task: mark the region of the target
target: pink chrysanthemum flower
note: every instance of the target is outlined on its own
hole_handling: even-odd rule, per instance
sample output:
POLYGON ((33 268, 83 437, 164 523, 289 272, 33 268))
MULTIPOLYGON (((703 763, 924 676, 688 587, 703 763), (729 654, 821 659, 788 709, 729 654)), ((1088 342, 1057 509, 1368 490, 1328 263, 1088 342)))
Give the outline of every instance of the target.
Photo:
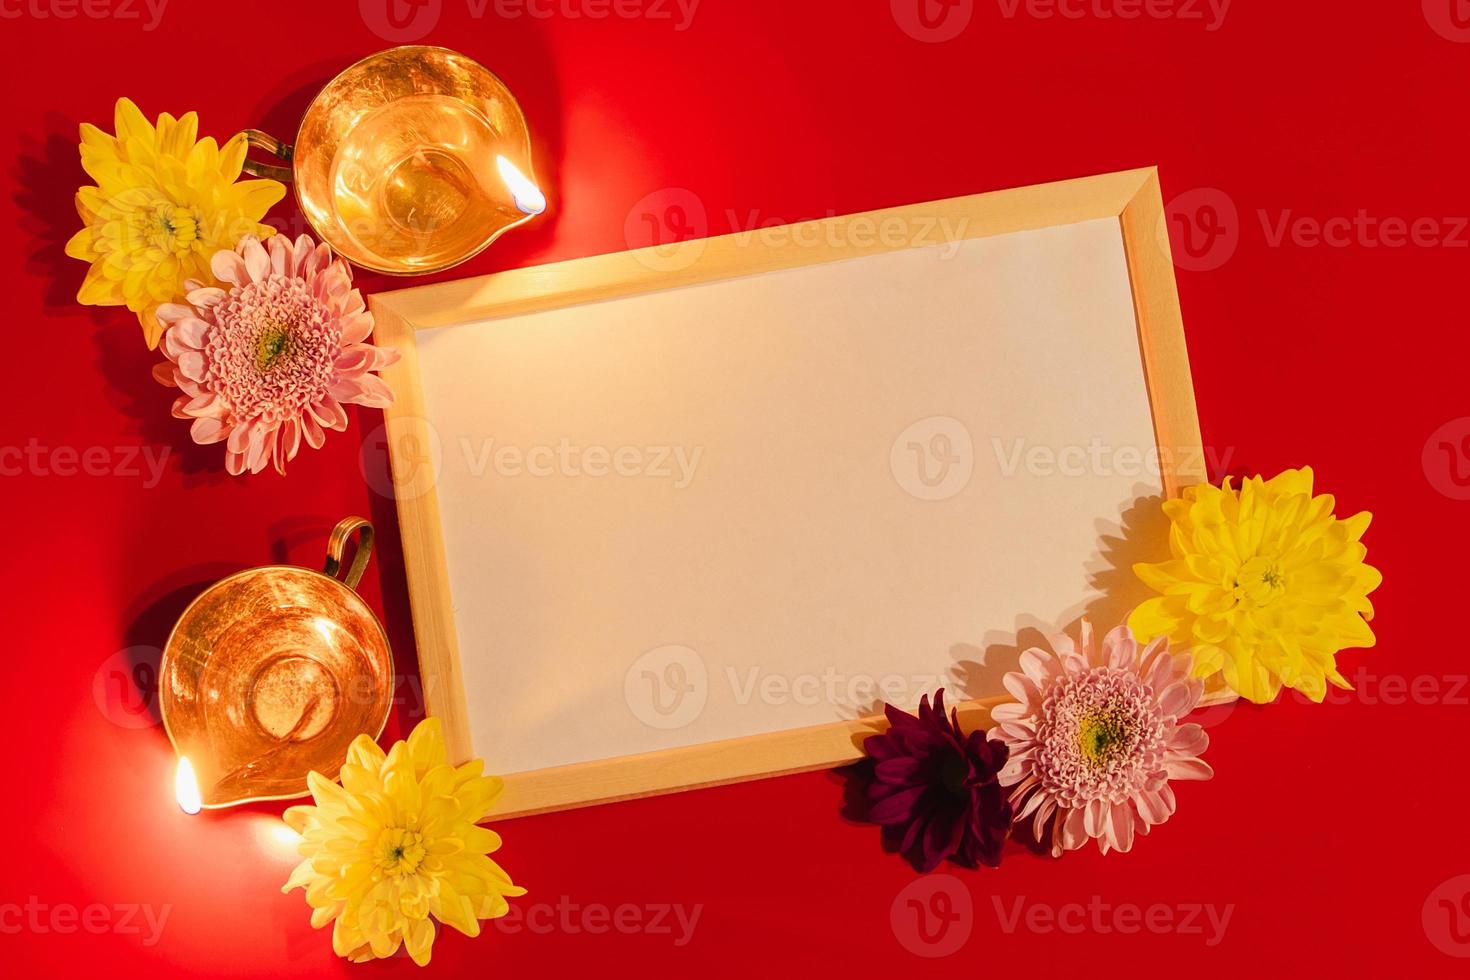
POLYGON ((1200 724, 1178 722, 1199 703, 1203 682, 1189 677, 1190 658, 1171 656, 1162 637, 1141 650, 1126 625, 1112 630, 1097 650, 1090 623, 1082 621, 1079 646, 1064 634, 1051 638, 1052 651, 1030 648, 1020 656, 1021 671, 1007 674, 1003 682, 1016 701, 995 707, 989 736, 1009 743, 1009 761, 998 777, 1001 785, 1013 787, 1010 798, 1018 822, 1032 818, 1036 840, 1045 840, 1047 822, 1052 821, 1051 844, 1054 857, 1096 838, 1102 852, 1131 850, 1136 832, 1144 834, 1173 815, 1176 803, 1169 780, 1208 780, 1213 770, 1199 757, 1209 741, 1200 724))
POLYGON ((166 331, 161 346, 168 360, 153 369, 158 381, 183 390, 173 406, 174 417, 192 419, 191 436, 199 445, 226 442, 226 469, 233 475, 258 472, 271 462, 280 473, 297 452, 303 439, 312 449, 322 446, 326 429, 345 431, 348 421, 344 403, 384 409, 394 400, 389 386, 372 372, 397 361, 397 353, 368 343, 374 324, 344 260, 333 258, 330 248, 304 234, 293 242, 281 235, 262 243, 249 235, 234 249, 215 252, 210 270, 228 289, 186 282, 186 304, 167 303, 159 308, 158 319, 166 331))

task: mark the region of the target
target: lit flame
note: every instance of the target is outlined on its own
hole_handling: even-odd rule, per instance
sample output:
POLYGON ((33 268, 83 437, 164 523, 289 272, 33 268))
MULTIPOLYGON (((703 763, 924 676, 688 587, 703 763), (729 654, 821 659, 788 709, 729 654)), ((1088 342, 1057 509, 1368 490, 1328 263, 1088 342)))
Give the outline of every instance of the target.
POLYGON ((538 215, 544 211, 547 203, 545 196, 536 185, 503 155, 497 155, 497 166, 502 179, 511 193, 515 204, 523 213, 530 215, 538 215))
POLYGON ((178 804, 185 813, 196 814, 201 811, 202 801, 194 770, 187 757, 181 756, 176 770, 175 791, 178 804))

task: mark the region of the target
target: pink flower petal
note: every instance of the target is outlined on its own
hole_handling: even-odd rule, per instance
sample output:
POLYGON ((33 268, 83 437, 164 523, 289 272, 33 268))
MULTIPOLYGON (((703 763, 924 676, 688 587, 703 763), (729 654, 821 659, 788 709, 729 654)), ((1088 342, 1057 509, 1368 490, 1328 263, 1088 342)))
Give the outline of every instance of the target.
POLYGON ((1048 798, 1036 812, 1033 825, 1033 835, 1038 842, 1045 840, 1044 831, 1047 821, 1056 811, 1056 805, 1048 798))
POLYGON ((291 268, 289 274, 294 278, 304 278, 308 260, 315 250, 315 241, 308 235, 303 233, 296 241, 293 251, 291 268))
POLYGON ((321 427, 310 413, 301 417, 302 434, 308 446, 313 449, 321 448, 325 440, 325 435, 321 427))
POLYGON ((275 427, 269 427, 257 422, 249 426, 250 438, 246 462, 251 474, 259 473, 269 463, 271 455, 270 444, 275 434, 275 427))
POLYGON ((1063 848, 1067 850, 1074 850, 1082 846, 1088 838, 1084 823, 1085 818, 1083 809, 1074 809, 1065 810, 1065 820, 1059 812, 1058 821, 1059 839, 1063 848))
POLYGON ((1134 811, 1132 805, 1128 803, 1120 803, 1113 806, 1111 816, 1111 821, 1114 834, 1114 845, 1118 851, 1125 853, 1131 851, 1135 837, 1135 826, 1134 811))
POLYGON ((191 306, 175 303, 164 303, 159 306, 155 315, 159 323, 166 328, 170 327, 177 321, 185 317, 191 317, 195 315, 195 311, 191 306))
POLYGON ((295 419, 283 423, 280 441, 282 448, 283 461, 289 462, 297 456, 301 440, 301 426, 295 419))
POLYGON ((235 425, 229 432, 227 442, 227 451, 233 454, 245 454, 251 445, 254 423, 235 425))
POLYGON ((1199 695, 1188 681, 1181 680, 1171 684, 1158 695, 1158 706, 1165 715, 1178 718, 1186 714, 1194 708, 1199 695))
POLYGON ((1027 705, 1035 705, 1041 702, 1038 686, 1023 673, 1017 672, 1009 672, 1003 678, 1003 685, 1009 694, 1018 701, 1027 705))
POLYGON ((372 315, 364 312, 344 317, 342 324, 342 339, 344 344, 355 344, 366 340, 372 333, 374 326, 372 315))
POLYGON ((1092 624, 1085 618, 1080 621, 1079 632, 1079 652, 1087 661, 1092 661, 1095 649, 1092 624))
POLYGON ((209 325, 193 316, 188 316, 176 320, 165 333, 163 343, 165 355, 176 360, 185 353, 202 350, 209 325))
POLYGON ((227 407, 224 398, 213 392, 198 395, 188 400, 183 410, 189 417, 209 417, 218 418, 223 415, 227 407))
POLYGON ((309 412, 323 427, 336 431, 345 431, 348 422, 346 413, 341 404, 328 393, 318 401, 308 406, 309 412))
POLYGON ((261 283, 268 279, 270 271, 270 257, 258 239, 248 237, 242 241, 241 248, 247 272, 252 282, 261 283))
POLYGON ((1140 815, 1146 823, 1152 825, 1165 823, 1173 812, 1173 807, 1164 795, 1167 786, 1158 791, 1150 791, 1146 790, 1138 795, 1136 799, 1140 815))
POLYGON ((187 351, 179 356, 177 363, 180 373, 189 380, 200 381, 205 377, 206 367, 203 355, 196 351, 187 351))
POLYGON ((1137 649, 1137 644, 1127 626, 1120 626, 1110 631, 1104 638, 1102 649, 1102 661, 1114 669, 1127 669, 1134 665, 1137 649))
POLYGON ((1083 809, 1084 816, 1083 827, 1088 837, 1095 838, 1102 834, 1105 805, 1101 799, 1091 799, 1083 809))
POLYGON ((1016 822, 1023 820, 1039 809, 1046 800, 1046 795, 1039 793, 1033 793, 1024 806, 1015 813, 1014 820, 1016 822))
POLYGON ((266 244, 270 262, 270 272, 274 275, 285 276, 290 265, 290 244, 284 235, 276 235, 267 240, 266 244))
POLYGON ((212 272, 217 279, 235 286, 245 285, 249 281, 245 263, 242 257, 232 250, 220 250, 213 255, 210 263, 212 272))
POLYGON ((213 286, 207 286, 188 291, 186 297, 191 305, 197 309, 202 310, 214 306, 226 299, 228 295, 224 290, 213 286))
POLYGON ((351 397, 344 398, 333 389, 330 394, 342 401, 377 409, 386 409, 394 403, 394 393, 381 378, 371 374, 363 374, 350 387, 356 390, 351 397))
POLYGON ((202 417, 196 419, 191 426, 191 436, 194 442, 201 445, 207 445, 216 443, 226 438, 225 427, 218 418, 202 417))
POLYGON ((1050 681, 1054 675, 1053 667, 1057 663, 1055 658, 1046 652, 1037 648, 1030 648, 1020 654, 1019 662, 1022 672, 1040 688, 1050 681))
POLYGON ((1209 780, 1213 775, 1213 769, 1204 760, 1196 758, 1173 758, 1166 761, 1166 769, 1170 780, 1209 780))
POLYGON ((1015 702, 1007 702, 996 706, 991 709, 991 719, 995 722, 1008 722, 1018 720, 1026 715, 1027 709, 1025 705, 1015 702))
POLYGON ((1200 755, 1208 747, 1209 737, 1201 725, 1193 723, 1178 726, 1171 737, 1169 746, 1172 751, 1181 755, 1190 756, 1200 755))

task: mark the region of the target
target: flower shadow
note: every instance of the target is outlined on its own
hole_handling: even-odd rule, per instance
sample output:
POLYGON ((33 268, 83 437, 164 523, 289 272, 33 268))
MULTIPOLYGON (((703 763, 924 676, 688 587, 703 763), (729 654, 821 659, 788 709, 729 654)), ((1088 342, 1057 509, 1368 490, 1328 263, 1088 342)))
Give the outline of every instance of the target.
POLYGON ((1099 550, 1085 566, 1089 585, 1098 595, 1087 604, 1084 614, 1102 633, 1124 622, 1136 606, 1154 594, 1133 571, 1135 563, 1167 560, 1170 523, 1163 509, 1164 497, 1155 493, 1138 497, 1122 511, 1117 521, 1098 521, 1099 550))
POLYGON ((1131 569, 1136 562, 1160 560, 1167 556, 1169 525, 1158 490, 1140 486, 1135 496, 1121 504, 1117 518, 1096 520, 1097 543, 1093 554, 1083 562, 1088 595, 1079 596, 1079 601, 1049 618, 1032 614, 1018 615, 1010 630, 990 630, 977 642, 958 642, 950 649, 957 689, 968 700, 1006 697, 1003 675, 1018 669, 1020 652, 1032 647, 1048 647, 1047 637, 1058 629, 1074 636, 1081 619, 1086 618, 1102 633, 1126 621, 1129 611, 1152 594, 1131 569))
MULTIPOLYGON (((30 239, 32 248, 25 261, 26 274, 47 283, 41 310, 44 316, 73 318, 83 309, 96 326, 116 326, 118 310, 79 306, 74 299, 86 273, 86 264, 65 256, 65 244, 82 225, 74 206, 75 189, 91 182, 79 162, 77 122, 54 110, 44 116, 42 137, 24 132, 17 134, 19 149, 10 171, 19 191, 12 197, 20 216, 17 228, 30 239)), ((122 323, 135 322, 131 313, 121 312, 122 323)))

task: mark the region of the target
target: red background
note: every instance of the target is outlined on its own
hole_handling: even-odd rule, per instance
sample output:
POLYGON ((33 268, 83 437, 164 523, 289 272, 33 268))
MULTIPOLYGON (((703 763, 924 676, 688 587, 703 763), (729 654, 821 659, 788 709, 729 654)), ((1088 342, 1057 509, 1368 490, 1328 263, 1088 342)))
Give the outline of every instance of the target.
MULTIPOLYGON (((1371 508, 1370 560, 1382 569, 1376 649, 1341 657, 1361 692, 1319 707, 1290 698, 1213 717, 1214 782, 1183 786, 1179 815, 1126 856, 1079 852, 1055 863, 1013 846, 1001 871, 955 872, 973 932, 947 965, 1100 975, 1148 971, 1448 975, 1465 967, 1435 946, 1422 909, 1436 887, 1470 870, 1462 622, 1467 508, 1430 433, 1469 411, 1464 388, 1466 231, 1464 89, 1470 46, 1455 39, 1450 3, 1235 2, 1219 30, 1182 18, 1039 17, 986 0, 954 41, 921 44, 884 3, 703 0, 686 31, 674 19, 568 17, 600 8, 567 0, 553 17, 472 16, 465 0, 447 0, 427 41, 456 47, 490 65, 523 100, 552 209, 451 276, 623 249, 640 200, 665 188, 687 188, 705 205, 710 233, 731 231, 726 213, 784 222, 1157 163, 1167 200, 1197 189, 1183 216, 1206 223, 1210 203, 1231 229, 1201 269, 1178 272, 1205 439, 1238 475, 1310 463, 1344 515, 1371 508), (1187 933, 1003 931, 997 911, 1030 904, 1233 905, 1222 942, 1187 933), (1280 219, 1356 217, 1428 219, 1442 241, 1394 246, 1361 229, 1336 246, 1267 234, 1280 219)), ((106 694, 121 650, 161 645, 174 616, 202 585, 232 570, 273 560, 318 565, 326 530, 348 512, 373 516, 382 542, 363 588, 411 671, 411 630, 393 508, 364 485, 358 457, 379 416, 354 409, 351 429, 293 462, 289 476, 226 477, 219 447, 193 447, 148 371, 155 361, 128 312, 73 304, 85 268, 60 249, 73 230, 77 123, 110 124, 115 97, 128 94, 149 114, 201 110, 201 132, 223 137, 252 124, 287 136, 316 87, 353 59, 386 46, 350 2, 169 3, 160 21, 88 16, 62 0, 4 0, 0 60, 8 97, 0 267, 5 309, 0 446, 43 446, 45 466, 5 477, 0 593, 6 597, 5 749, 0 904, 171 906, 159 943, 149 947, 112 912, 99 935, 0 918, 0 952, 12 977, 106 968, 113 976, 413 973, 407 959, 358 968, 336 961, 299 895, 278 893, 293 858, 268 832, 280 804, 187 818, 171 802, 171 752, 162 730, 106 694), (56 474, 56 448, 106 447, 118 472, 97 478, 56 474), (172 450, 158 485, 122 464, 139 446, 172 450)), ((650 930, 593 934, 553 913, 549 931, 440 936, 430 970, 442 975, 685 970, 712 975, 929 969, 890 926, 890 909, 916 873, 879 849, 877 829, 840 819, 841 781, 820 773, 501 823, 504 863, 531 892, 520 904, 702 908, 690 942, 650 930)), ((405 732, 419 710, 411 677, 385 738, 405 732)), ((289 199, 272 215, 295 221, 289 199)), ((390 284, 363 274, 365 292, 390 284)))

